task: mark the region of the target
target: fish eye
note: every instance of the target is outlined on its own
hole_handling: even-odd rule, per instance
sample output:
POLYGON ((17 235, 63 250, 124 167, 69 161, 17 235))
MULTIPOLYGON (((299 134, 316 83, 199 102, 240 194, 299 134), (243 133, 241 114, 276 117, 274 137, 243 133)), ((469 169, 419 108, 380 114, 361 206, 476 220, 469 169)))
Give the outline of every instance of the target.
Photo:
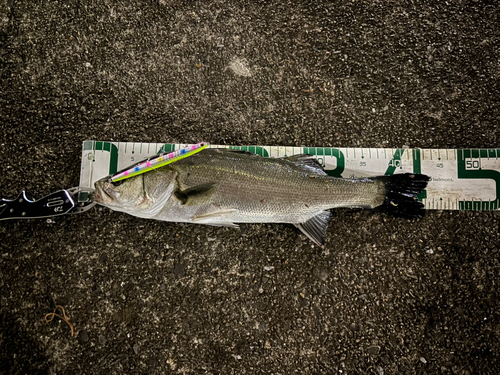
POLYGON ((115 182, 111 181, 110 181, 113 186, 120 186, 124 181, 125 180, 120 180, 115 182))

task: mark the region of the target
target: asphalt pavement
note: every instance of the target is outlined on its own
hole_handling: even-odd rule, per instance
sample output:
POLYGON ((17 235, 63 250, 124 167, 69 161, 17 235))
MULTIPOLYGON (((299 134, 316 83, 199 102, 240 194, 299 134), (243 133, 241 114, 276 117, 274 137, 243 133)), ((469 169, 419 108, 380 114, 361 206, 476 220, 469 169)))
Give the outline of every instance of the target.
MULTIPOLYGON (((430 211, 422 220, 403 220, 368 211, 339 210, 334 213, 324 248, 317 247, 291 225, 246 224, 237 229, 148 221, 97 207, 85 213, 53 220, 0 221, 0 374, 494 374, 500 372, 500 311, 499 212, 430 211), (57 317, 47 324, 44 317, 61 304, 75 329, 57 317)), ((36 197, 78 185, 82 141, 89 140, 246 145, 250 144, 331 147, 499 148, 500 136, 500 4, 492 1, 174 1, 38 1, 0 0, 0 197, 14 198, 24 189, 36 197)))

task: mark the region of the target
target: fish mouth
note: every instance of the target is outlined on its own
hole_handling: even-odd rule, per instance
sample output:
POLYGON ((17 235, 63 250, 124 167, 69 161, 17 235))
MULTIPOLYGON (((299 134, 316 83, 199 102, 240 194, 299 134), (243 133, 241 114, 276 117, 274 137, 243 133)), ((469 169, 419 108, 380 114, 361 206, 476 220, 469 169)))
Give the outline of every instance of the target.
POLYGON ((93 201, 101 204, 105 204, 116 203, 117 200, 115 195, 113 191, 109 188, 107 183, 97 183, 99 182, 95 183, 95 191, 89 195, 90 199, 93 201))

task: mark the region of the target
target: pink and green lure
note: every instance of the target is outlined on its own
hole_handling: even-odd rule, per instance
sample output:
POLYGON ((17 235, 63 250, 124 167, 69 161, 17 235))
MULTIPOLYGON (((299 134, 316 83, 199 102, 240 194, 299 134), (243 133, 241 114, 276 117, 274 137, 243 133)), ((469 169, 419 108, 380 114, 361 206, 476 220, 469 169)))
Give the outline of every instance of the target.
POLYGON ((199 144, 192 145, 180 150, 175 151, 168 153, 163 153, 153 158, 151 158, 139 163, 132 167, 123 171, 117 173, 110 178, 114 182, 122 180, 162 167, 166 165, 188 157, 208 147, 208 143, 197 143, 199 144))

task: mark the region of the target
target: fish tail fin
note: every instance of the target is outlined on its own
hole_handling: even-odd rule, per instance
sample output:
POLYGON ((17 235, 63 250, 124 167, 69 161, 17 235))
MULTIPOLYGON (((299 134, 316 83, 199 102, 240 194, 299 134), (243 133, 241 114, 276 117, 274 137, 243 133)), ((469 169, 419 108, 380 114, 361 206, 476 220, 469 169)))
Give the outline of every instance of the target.
POLYGON ((430 178, 428 176, 420 174, 405 173, 403 174, 397 174, 389 176, 382 176, 376 177, 373 179, 383 182, 386 190, 385 194, 385 198, 382 204, 373 210, 383 212, 397 217, 410 218, 417 218, 425 216, 424 205, 417 199, 417 195, 421 193, 425 189, 430 178))

